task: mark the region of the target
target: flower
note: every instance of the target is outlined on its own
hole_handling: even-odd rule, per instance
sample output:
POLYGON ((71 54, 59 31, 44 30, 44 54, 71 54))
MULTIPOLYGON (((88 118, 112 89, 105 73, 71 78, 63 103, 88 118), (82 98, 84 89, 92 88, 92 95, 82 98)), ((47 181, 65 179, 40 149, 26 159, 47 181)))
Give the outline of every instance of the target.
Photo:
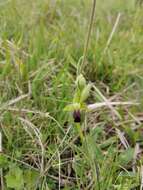
POLYGON ((73 113, 74 122, 76 123, 80 123, 81 121, 81 114, 80 110, 75 110, 73 113))

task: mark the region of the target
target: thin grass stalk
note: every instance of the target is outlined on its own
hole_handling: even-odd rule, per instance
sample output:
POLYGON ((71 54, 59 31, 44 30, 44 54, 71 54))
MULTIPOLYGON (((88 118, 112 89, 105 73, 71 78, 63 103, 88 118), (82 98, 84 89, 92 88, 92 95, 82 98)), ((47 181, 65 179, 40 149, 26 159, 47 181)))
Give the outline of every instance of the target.
POLYGON ((91 14, 89 25, 87 35, 85 42, 84 48, 83 57, 80 69, 80 74, 84 68, 87 54, 89 43, 90 38, 93 24, 94 17, 95 15, 96 1, 97 0, 93 0, 93 4, 91 14))

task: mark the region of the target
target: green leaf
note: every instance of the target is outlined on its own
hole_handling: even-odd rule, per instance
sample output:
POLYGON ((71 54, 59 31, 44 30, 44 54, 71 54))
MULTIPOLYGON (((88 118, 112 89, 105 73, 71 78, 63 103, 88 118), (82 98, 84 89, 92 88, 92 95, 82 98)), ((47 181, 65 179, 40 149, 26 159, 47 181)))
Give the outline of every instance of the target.
POLYGON ((86 140, 83 144, 84 145, 82 146, 87 149, 86 152, 87 150, 86 154, 88 158, 90 161, 94 161, 95 159, 99 160, 97 159, 101 160, 103 159, 103 155, 102 150, 101 150, 99 145, 96 143, 96 138, 94 137, 93 139, 93 136, 88 135, 86 138, 87 142, 86 140), (85 143, 88 142, 88 147, 86 148, 87 144, 85 143))
POLYGON ((36 186, 37 180, 39 175, 38 172, 30 170, 26 170, 24 173, 24 180, 26 185, 26 189, 28 190, 35 189, 35 184, 36 186))
POLYGON ((67 105, 64 109, 64 111, 70 111, 79 110, 80 108, 80 104, 78 103, 75 103, 67 105))
POLYGON ((6 168, 8 165, 8 159, 2 154, 0 154, 0 168, 6 168))
POLYGON ((13 166, 9 171, 5 177, 6 179, 6 184, 8 188, 14 188, 16 190, 22 190, 22 189, 24 186, 23 172, 22 171, 19 167, 15 166, 15 167, 13 166))
POLYGON ((134 150, 133 148, 128 148, 128 149, 124 151, 124 152, 119 155, 119 161, 120 165, 126 166, 124 165, 126 165, 130 162, 131 162, 133 158, 134 150))

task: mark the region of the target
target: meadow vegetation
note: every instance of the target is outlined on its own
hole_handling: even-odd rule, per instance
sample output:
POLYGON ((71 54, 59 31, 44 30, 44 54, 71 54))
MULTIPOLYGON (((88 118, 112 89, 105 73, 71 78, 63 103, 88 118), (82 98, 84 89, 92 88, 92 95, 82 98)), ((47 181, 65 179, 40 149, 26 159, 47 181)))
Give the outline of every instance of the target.
POLYGON ((143 7, 136 4, 134 0, 97 0, 95 15, 84 67, 82 73, 86 81, 82 78, 84 85, 91 85, 87 94, 81 95, 83 89, 78 91, 77 79, 82 61, 85 41, 86 41, 92 7, 92 0, 0 0, 0 131, 1 147, 0 160, 0 190, 103 190, 133 190, 142 189, 143 179, 143 156, 142 152, 143 142, 143 72, 143 7), (76 109, 81 110, 81 123, 75 123, 72 113, 76 109), (88 106, 95 103, 104 103, 105 105, 89 111, 88 106), (129 102, 134 105, 120 105, 124 102, 129 102), (116 102, 112 107, 111 102, 116 102))

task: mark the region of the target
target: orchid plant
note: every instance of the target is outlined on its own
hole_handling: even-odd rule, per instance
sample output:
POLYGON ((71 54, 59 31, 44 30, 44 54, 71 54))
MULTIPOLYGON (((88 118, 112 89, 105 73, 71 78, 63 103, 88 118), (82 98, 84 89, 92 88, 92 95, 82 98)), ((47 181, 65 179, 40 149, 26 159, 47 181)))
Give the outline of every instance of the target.
POLYGON ((87 110, 86 101, 90 94, 91 87, 92 87, 91 83, 87 83, 83 75, 81 73, 77 78, 75 83, 76 85, 75 94, 74 92, 73 102, 65 107, 64 110, 65 111, 69 111, 73 113, 73 118, 79 133, 81 139, 83 142, 83 135, 81 127, 82 122, 81 119, 81 113, 82 111, 86 111, 87 110))

